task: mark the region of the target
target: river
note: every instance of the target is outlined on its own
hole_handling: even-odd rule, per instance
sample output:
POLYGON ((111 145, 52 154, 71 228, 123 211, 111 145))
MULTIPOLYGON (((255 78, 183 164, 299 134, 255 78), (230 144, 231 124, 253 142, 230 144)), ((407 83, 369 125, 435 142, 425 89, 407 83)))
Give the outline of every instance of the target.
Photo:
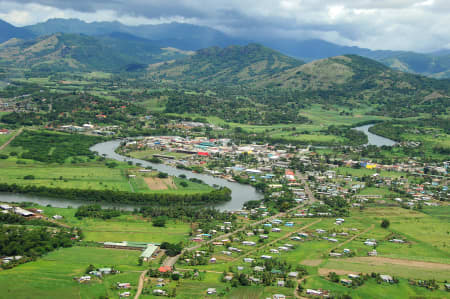
MULTIPOLYGON (((157 164, 142 160, 123 156, 116 153, 115 150, 120 144, 121 140, 115 140, 102 143, 93 146, 90 150, 97 152, 102 156, 120 161, 131 161, 136 164, 139 163, 144 167, 150 166, 159 171, 168 173, 169 175, 178 176, 183 173, 188 178, 197 178, 212 186, 216 185, 229 188, 232 192, 230 201, 214 205, 217 209, 231 211, 241 209, 246 201, 253 200, 258 200, 263 198, 263 194, 255 190, 252 186, 240 184, 235 182, 230 182, 224 179, 204 174, 193 173, 189 171, 162 164, 157 164)), ((59 198, 49 198, 38 196, 32 196, 20 194, 0 193, 0 201, 5 202, 34 202, 44 206, 49 204, 55 207, 69 207, 67 206, 77 207, 87 202, 76 201, 59 198)), ((114 207, 129 210, 139 206, 136 205, 120 205, 109 203, 100 203, 104 207, 114 207)))
MULTIPOLYGON (((115 150, 120 144, 121 140, 115 140, 94 145, 91 150, 97 152, 103 156, 120 161, 131 161, 134 163, 140 163, 145 167, 150 166, 154 169, 176 176, 183 174, 188 178, 195 178, 200 179, 209 185, 215 185, 227 187, 232 191, 231 200, 227 202, 215 205, 213 206, 221 210, 240 210, 246 201, 263 199, 263 195, 250 186, 228 181, 224 179, 215 177, 209 175, 193 173, 189 171, 162 164, 157 164, 142 160, 123 156, 116 153, 115 150)), ((87 202, 68 200, 60 198, 49 198, 38 196, 33 196, 20 194, 4 193, 0 193, 0 202, 34 202, 44 206, 49 204, 55 207, 69 207, 67 206, 77 207, 87 202)), ((395 141, 376 135, 368 131, 373 124, 353 128, 356 130, 364 132, 368 137, 368 145, 372 145, 381 146, 386 145, 391 146, 397 143, 395 141)), ((123 205, 108 203, 101 203, 103 207, 108 208, 115 207, 128 210, 131 210, 139 206, 133 205, 123 205)))
POLYGON ((355 130, 361 131, 361 132, 365 133, 368 137, 368 142, 366 145, 387 146, 392 146, 396 144, 396 142, 392 140, 369 132, 369 128, 375 125, 373 124, 368 124, 370 125, 366 125, 353 128, 355 130))

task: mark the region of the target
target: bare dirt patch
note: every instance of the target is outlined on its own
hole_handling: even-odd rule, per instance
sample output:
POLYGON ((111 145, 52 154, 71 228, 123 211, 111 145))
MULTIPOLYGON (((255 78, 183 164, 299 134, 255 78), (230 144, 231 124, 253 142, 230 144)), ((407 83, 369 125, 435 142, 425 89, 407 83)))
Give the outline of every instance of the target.
POLYGON ((317 266, 321 264, 323 260, 319 259, 314 259, 316 260, 305 260, 301 262, 302 265, 311 266, 317 266))
POLYGON ((450 264, 446 264, 430 262, 419 261, 402 259, 398 259, 382 257, 356 257, 348 259, 349 261, 358 262, 362 262, 373 265, 387 265, 385 266, 394 265, 398 265, 415 267, 427 269, 446 270, 450 270, 450 264))
POLYGON ((176 186, 172 179, 173 178, 165 178, 165 179, 150 177, 145 177, 144 180, 149 188, 152 190, 166 190, 170 188, 171 189, 176 189, 176 186))

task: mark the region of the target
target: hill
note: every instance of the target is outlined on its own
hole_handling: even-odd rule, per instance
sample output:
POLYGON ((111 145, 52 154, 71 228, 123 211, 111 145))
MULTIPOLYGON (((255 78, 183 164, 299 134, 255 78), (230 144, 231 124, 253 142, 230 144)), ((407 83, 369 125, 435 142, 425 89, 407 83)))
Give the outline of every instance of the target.
POLYGON ((276 51, 257 44, 250 44, 246 46, 230 46, 225 48, 213 47, 197 51, 196 54, 176 61, 150 66, 149 71, 157 77, 162 78, 175 79, 189 82, 204 83, 209 85, 214 84, 237 84, 252 83, 267 80, 272 76, 291 68, 302 65, 302 61, 286 56, 276 51))
POLYGON ((421 112, 441 113, 449 107, 450 97, 450 81, 440 80, 395 71, 376 61, 356 55, 339 56, 311 62, 306 64, 259 45, 252 44, 244 47, 210 48, 199 51, 194 55, 174 62, 151 66, 148 73, 156 79, 191 84, 198 84, 212 88, 223 87, 234 88, 238 85, 244 86, 248 96, 266 104, 273 105, 283 103, 319 103, 327 105, 333 104, 351 107, 371 107, 375 114, 397 116, 411 116, 421 112))
POLYGON ((4 42, 12 38, 27 39, 33 38, 34 34, 30 31, 26 29, 16 27, 4 21, 0 20, 0 43, 4 42))
POLYGON ((79 71, 86 71, 97 70, 117 72, 116 71, 145 69, 148 64, 181 57, 187 54, 173 49, 164 49, 156 42, 121 33, 95 37, 77 34, 63 34, 59 33, 27 41, 12 39, 0 45, 0 56, 3 66, 28 68, 33 72, 53 72, 74 70, 79 71))

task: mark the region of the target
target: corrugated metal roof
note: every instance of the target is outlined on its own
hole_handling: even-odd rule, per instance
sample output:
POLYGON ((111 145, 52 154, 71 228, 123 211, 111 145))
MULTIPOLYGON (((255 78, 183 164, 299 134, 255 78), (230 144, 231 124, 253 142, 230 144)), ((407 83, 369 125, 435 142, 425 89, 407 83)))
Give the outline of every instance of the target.
POLYGON ((148 245, 146 249, 142 252, 141 257, 146 258, 150 258, 157 249, 159 247, 151 244, 149 245, 148 245))

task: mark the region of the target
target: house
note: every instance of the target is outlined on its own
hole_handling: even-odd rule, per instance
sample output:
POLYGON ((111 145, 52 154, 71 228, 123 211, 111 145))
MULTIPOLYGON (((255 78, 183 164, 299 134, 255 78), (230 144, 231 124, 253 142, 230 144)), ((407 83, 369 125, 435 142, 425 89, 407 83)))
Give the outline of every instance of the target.
POLYGON ((299 236, 297 236, 291 237, 291 240, 296 241, 302 241, 302 238, 298 237, 299 236))
POLYGON ((242 260, 246 263, 251 263, 255 260, 252 258, 245 258, 242 260))
POLYGON ((259 258, 264 259, 272 259, 272 256, 267 255, 263 255, 259 258))
POLYGON ((140 256, 141 257, 142 257, 144 262, 150 261, 152 257, 158 249, 158 246, 152 244, 148 244, 146 249, 144 250, 140 256))
POLYGON ((268 239, 268 235, 265 235, 263 234, 258 236, 260 237, 258 238, 263 239, 268 239))
POLYGON ((348 277, 352 279, 359 278, 360 276, 356 274, 348 274, 348 277))
POLYGON ((334 252, 330 252, 329 255, 331 257, 340 257, 343 255, 340 253, 334 252))
POLYGON ((154 291, 153 289, 153 294, 157 296, 165 296, 166 294, 167 293, 163 290, 159 289, 155 289, 154 291))
POLYGON ((281 229, 279 228, 272 228, 272 232, 281 232, 281 229))
POLYGON ((381 280, 384 282, 392 283, 394 282, 392 277, 389 275, 380 275, 381 280))
POLYGON ((371 250, 373 251, 368 252, 368 256, 377 256, 377 251, 375 250, 371 250))
POLYGON ((86 276, 82 276, 77 280, 81 283, 86 282, 91 280, 91 276, 87 275, 86 276))
POLYGON ((106 275, 111 274, 113 270, 111 269, 113 268, 100 268, 99 270, 98 268, 98 273, 99 271, 102 275, 106 275))
POLYGON ((119 295, 121 297, 130 297, 131 295, 131 293, 127 291, 128 292, 124 292, 119 295))
POLYGON ((288 275, 288 277, 293 278, 297 278, 298 276, 298 272, 289 272, 288 275))
POLYGON ((63 218, 63 216, 59 215, 53 215, 52 218, 56 220, 59 220, 63 218))
POLYGON ((242 266, 237 266, 237 270, 239 271, 243 271, 244 269, 244 267, 242 266))
POLYGON ((270 249, 270 253, 274 253, 278 254, 279 252, 279 250, 275 249, 270 249))
POLYGON ((279 281, 277 281, 277 286, 280 287, 284 287, 285 285, 285 281, 281 280, 279 281))
POLYGON ((324 293, 322 291, 318 290, 311 289, 307 289, 306 293, 309 295, 318 296, 320 296, 324 293))
POLYGON ((281 294, 274 294, 273 297, 273 299, 284 299, 287 297, 285 295, 281 294))
POLYGON ((405 243, 405 241, 400 239, 392 239, 388 241, 391 241, 389 242, 398 243, 405 243))
POLYGON ((207 294, 210 295, 216 294, 217 292, 215 288, 208 288, 207 290, 207 294))
POLYGON ((224 280, 226 281, 230 281, 234 278, 233 277, 232 275, 228 275, 224 277, 224 280))
POLYGON ((294 223, 292 222, 286 222, 285 225, 287 227, 293 227, 294 225, 294 223))
POLYGON ((260 266, 256 266, 252 269, 256 272, 260 272, 264 271, 265 268, 260 266))
POLYGON ((217 258, 213 257, 208 261, 211 263, 216 263, 216 259, 217 258))
POLYGON ((368 240, 363 243, 368 246, 374 246, 378 244, 374 241, 373 241, 368 240))
POLYGON ((123 283, 117 282, 117 287, 121 289, 127 289, 131 288, 131 284, 129 283, 123 283))
POLYGON ((352 284, 352 280, 346 279, 340 279, 340 282, 344 285, 351 286, 352 284))
POLYGON ((254 246, 257 244, 255 242, 251 241, 244 241, 243 240, 242 245, 249 246, 254 246))
POLYGON ((158 271, 161 273, 165 273, 173 271, 171 270, 173 269, 169 266, 162 266, 158 268, 158 271))

